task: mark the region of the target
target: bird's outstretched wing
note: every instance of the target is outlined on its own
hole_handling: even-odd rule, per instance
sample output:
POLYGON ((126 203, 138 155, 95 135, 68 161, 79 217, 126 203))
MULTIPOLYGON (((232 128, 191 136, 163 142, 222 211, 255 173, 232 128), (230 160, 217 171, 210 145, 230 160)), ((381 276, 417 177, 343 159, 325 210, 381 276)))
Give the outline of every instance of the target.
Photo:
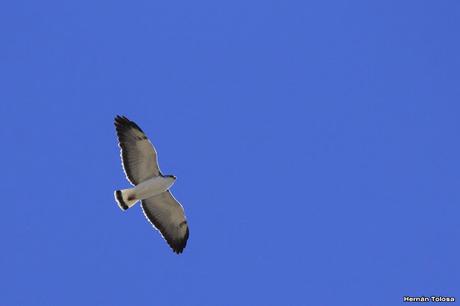
POLYGON ((122 165, 128 180, 131 184, 136 185, 148 179, 159 175, 160 172, 157 160, 157 154, 155 148, 144 133, 136 123, 123 116, 117 116, 115 119, 115 125, 121 152, 122 165))
POLYGON ((177 254, 181 253, 185 247, 189 236, 189 230, 183 208, 179 202, 174 198, 169 190, 160 194, 142 201, 141 204, 144 214, 153 226, 158 230, 169 245, 177 254))

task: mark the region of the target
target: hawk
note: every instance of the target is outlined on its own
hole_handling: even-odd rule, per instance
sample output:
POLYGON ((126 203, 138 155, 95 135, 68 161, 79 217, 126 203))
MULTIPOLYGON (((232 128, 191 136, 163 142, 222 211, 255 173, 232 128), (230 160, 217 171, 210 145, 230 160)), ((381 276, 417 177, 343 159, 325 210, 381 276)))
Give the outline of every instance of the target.
POLYGON ((117 190, 114 193, 115 199, 121 209, 125 211, 133 206, 139 201, 141 202, 141 207, 146 218, 160 233, 174 252, 178 254, 182 253, 186 245, 189 235, 189 229, 182 205, 175 199, 170 190, 176 179, 175 175, 163 175, 159 169, 156 150, 148 138, 138 125, 124 116, 116 116, 114 122, 119 143, 122 166, 128 180, 134 187, 129 189, 117 190))

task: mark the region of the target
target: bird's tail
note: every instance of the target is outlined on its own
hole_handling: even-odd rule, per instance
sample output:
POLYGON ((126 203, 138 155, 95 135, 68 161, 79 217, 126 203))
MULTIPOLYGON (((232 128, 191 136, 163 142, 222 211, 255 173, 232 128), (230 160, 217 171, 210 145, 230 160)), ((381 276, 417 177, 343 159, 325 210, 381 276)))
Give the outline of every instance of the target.
POLYGON ((115 199, 119 207, 124 211, 133 206, 138 200, 134 195, 134 194, 131 189, 125 189, 123 190, 116 190, 114 193, 115 199))

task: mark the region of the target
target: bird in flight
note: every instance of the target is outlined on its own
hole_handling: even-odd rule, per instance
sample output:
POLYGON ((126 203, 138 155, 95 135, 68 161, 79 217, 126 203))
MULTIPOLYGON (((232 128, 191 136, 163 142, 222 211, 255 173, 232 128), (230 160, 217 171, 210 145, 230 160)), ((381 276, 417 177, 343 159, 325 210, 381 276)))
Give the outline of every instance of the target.
POLYGON ((189 235, 189 230, 183 207, 173 196, 169 189, 174 183, 177 178, 173 175, 163 175, 159 169, 156 150, 145 134, 137 124, 124 116, 116 116, 114 122, 121 152, 122 165, 127 179, 134 187, 132 188, 114 191, 114 195, 119 207, 124 211, 130 208, 140 201, 144 214, 149 221, 160 233, 175 253, 182 253, 186 245, 189 235))

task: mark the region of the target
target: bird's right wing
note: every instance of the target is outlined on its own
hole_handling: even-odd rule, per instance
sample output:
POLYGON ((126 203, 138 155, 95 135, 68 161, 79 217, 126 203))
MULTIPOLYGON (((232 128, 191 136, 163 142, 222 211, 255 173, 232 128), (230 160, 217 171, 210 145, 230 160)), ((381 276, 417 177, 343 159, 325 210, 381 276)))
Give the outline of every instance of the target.
POLYGON ((136 185, 148 179, 159 175, 160 172, 157 160, 157 154, 155 149, 147 137, 137 124, 125 117, 117 116, 115 119, 115 125, 121 151, 122 165, 127 178, 131 184, 136 185))
POLYGON ((189 230, 183 208, 179 202, 174 198, 169 190, 155 196, 141 201, 141 206, 145 216, 150 222, 162 235, 174 252, 181 253, 185 247, 189 236, 189 230))

